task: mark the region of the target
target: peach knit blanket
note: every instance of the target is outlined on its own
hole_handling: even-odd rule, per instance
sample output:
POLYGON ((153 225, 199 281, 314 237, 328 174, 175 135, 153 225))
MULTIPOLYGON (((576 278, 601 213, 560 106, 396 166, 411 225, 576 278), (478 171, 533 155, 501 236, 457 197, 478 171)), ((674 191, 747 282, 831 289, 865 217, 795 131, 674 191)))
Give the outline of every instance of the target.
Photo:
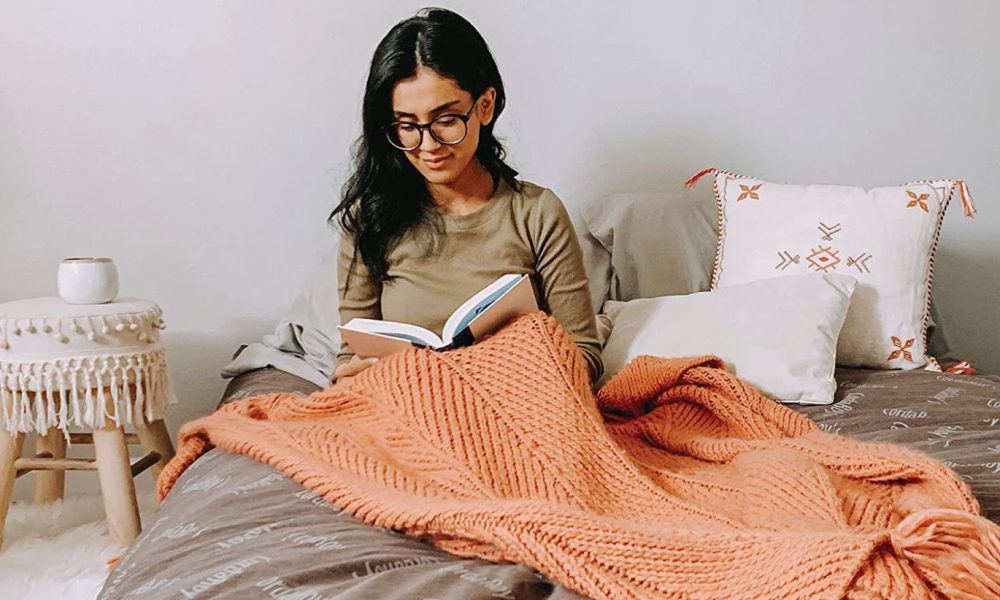
POLYGON ((862 443, 819 431, 810 420, 766 398, 725 370, 713 357, 668 360, 642 356, 593 396, 585 364, 574 344, 552 318, 539 314, 522 316, 493 337, 473 347, 445 353, 416 349, 389 357, 357 377, 311 395, 272 394, 236 402, 182 428, 178 454, 160 476, 160 495, 165 496, 184 468, 213 446, 263 461, 366 522, 420 537, 453 554, 526 564, 569 587, 593 598, 829 599, 846 598, 1000 598, 1000 528, 979 516, 976 502, 956 475, 929 458, 894 446, 862 443))

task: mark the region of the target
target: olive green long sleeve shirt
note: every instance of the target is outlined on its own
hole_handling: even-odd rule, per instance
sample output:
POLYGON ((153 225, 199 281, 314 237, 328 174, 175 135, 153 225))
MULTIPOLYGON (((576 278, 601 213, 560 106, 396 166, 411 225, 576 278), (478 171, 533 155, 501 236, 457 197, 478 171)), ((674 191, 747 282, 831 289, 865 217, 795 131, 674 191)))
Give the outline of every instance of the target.
MULTIPOLYGON (((450 314, 471 296, 506 273, 528 274, 532 280, 540 308, 550 314, 569 332, 586 360, 593 381, 602 374, 601 349, 580 246, 567 211, 557 196, 550 190, 525 182, 518 192, 501 180, 490 200, 476 212, 463 215, 442 215, 444 224, 443 239, 433 239, 433 246, 439 250, 428 254, 428 236, 441 235, 424 229, 407 234, 388 255, 389 274, 394 278, 384 285, 372 280, 359 258, 348 282, 348 273, 354 254, 353 240, 345 235, 341 241, 338 268, 341 324, 355 318, 383 319, 414 324, 439 333, 450 314)), ((353 354, 345 344, 338 354, 338 364, 349 361, 353 354)))

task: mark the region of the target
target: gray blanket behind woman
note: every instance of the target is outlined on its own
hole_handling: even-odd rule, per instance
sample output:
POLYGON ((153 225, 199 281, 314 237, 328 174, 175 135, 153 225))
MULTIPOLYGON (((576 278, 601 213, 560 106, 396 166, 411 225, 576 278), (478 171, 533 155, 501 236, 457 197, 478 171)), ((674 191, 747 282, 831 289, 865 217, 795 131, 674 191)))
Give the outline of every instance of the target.
POLYGON ((336 361, 336 357, 341 341, 337 328, 339 302, 336 271, 337 251, 335 246, 324 255, 318 270, 294 302, 286 317, 281 320, 272 334, 265 335, 260 342, 249 345, 222 370, 222 378, 233 378, 250 371, 270 366, 302 378, 321 387, 328 386, 336 361))

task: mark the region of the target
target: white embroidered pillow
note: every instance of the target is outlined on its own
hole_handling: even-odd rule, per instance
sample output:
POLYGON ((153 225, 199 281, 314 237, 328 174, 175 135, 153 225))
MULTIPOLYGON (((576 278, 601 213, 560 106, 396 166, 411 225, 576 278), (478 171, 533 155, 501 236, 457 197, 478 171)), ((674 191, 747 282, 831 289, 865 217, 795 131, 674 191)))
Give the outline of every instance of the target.
POLYGON ((713 289, 778 276, 808 273, 839 273, 853 276, 859 281, 837 347, 838 364, 876 368, 914 369, 934 361, 925 351, 933 262, 943 216, 955 187, 959 188, 968 217, 976 212, 963 182, 956 180, 923 181, 901 186, 866 189, 846 186, 778 184, 708 168, 687 182, 692 187, 702 175, 714 174, 719 223, 717 255, 713 272, 713 289))

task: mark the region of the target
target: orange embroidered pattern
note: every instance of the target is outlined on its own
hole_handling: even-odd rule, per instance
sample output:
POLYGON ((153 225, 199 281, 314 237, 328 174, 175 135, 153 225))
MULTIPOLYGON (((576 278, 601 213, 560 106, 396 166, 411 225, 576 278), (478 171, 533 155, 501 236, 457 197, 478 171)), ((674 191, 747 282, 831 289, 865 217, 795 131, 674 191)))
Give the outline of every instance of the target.
POLYGON ((819 245, 807 258, 810 267, 819 272, 826 272, 829 270, 836 270, 836 266, 841 262, 838 251, 830 247, 826 247, 819 245))
POLYGON ((866 252, 863 252, 855 257, 848 257, 846 264, 848 267, 853 266, 861 273, 870 273, 869 267, 867 265, 867 261, 873 257, 866 252))
POLYGON ((889 361, 897 359, 901 356, 908 361, 913 362, 913 358, 910 350, 913 346, 915 342, 914 338, 907 339, 905 343, 897 336, 892 336, 891 341, 896 349, 887 357, 889 361))
POLYGON ((819 222, 818 229, 822 235, 821 239, 827 241, 833 241, 833 236, 841 231, 841 224, 837 223, 833 225, 827 225, 823 222, 819 222))
POLYGON ((750 186, 741 184, 739 184, 741 191, 740 195, 737 197, 737 201, 741 201, 748 198, 755 200, 759 200, 758 190, 762 187, 762 184, 758 184, 750 186))
POLYGON ((918 195, 912 191, 907 190, 907 194, 910 198, 910 199, 907 205, 908 208, 915 207, 919 207, 925 212, 929 213, 929 209, 926 203, 929 197, 929 193, 925 193, 918 195))
POLYGON ((787 251, 778 251, 779 263, 775 267, 776 270, 784 270, 793 264, 799 264, 800 259, 800 255, 794 253, 794 255, 787 251))
MULTIPOLYGON (((867 274, 871 273, 868 263, 873 257, 867 251, 853 256, 846 254, 846 261, 841 258, 841 249, 836 248, 832 245, 824 246, 821 242, 817 247, 809 250, 810 254, 805 257, 807 267, 819 273, 825 273, 829 271, 835 271, 840 263, 845 262, 847 267, 854 267, 860 274, 867 274)), ((784 271, 794 265, 799 265, 801 256, 786 250, 777 251, 779 262, 774 266, 774 270, 784 271)), ((834 236, 843 230, 841 222, 830 225, 820 221, 816 227, 821 235, 821 240, 833 241, 834 236)))

